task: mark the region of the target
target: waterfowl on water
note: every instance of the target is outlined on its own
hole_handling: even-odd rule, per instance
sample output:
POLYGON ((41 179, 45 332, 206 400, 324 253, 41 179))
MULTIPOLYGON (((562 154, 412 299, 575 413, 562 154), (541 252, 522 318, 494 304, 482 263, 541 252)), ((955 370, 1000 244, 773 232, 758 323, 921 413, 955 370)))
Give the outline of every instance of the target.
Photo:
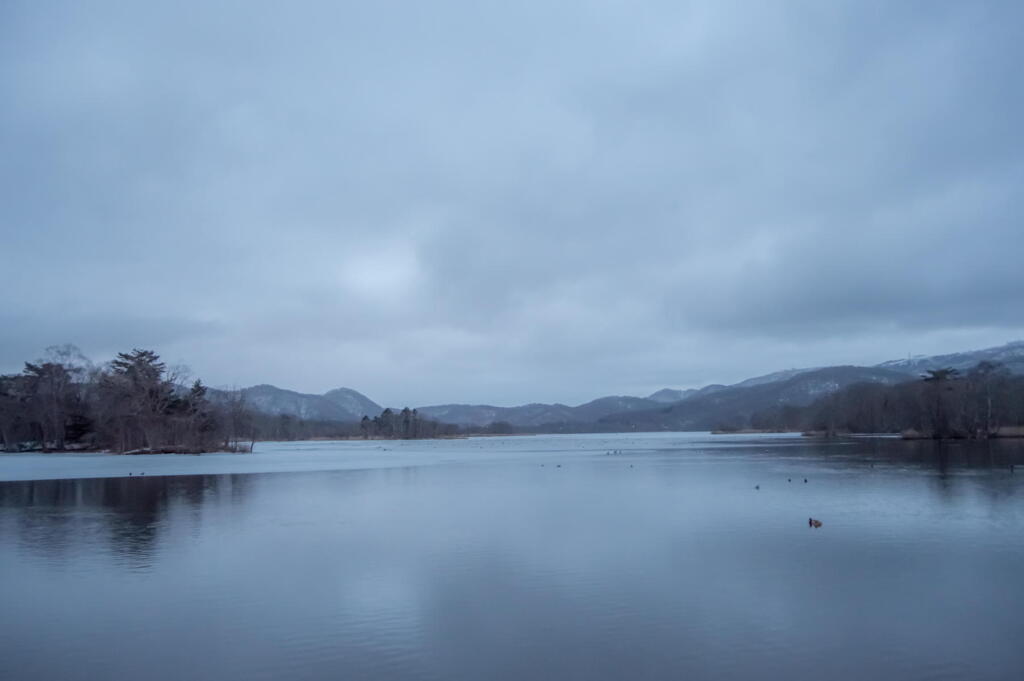
POLYGON ((814 519, 809 517, 808 521, 809 527, 815 528, 819 528, 822 526, 822 522, 819 520, 814 519))

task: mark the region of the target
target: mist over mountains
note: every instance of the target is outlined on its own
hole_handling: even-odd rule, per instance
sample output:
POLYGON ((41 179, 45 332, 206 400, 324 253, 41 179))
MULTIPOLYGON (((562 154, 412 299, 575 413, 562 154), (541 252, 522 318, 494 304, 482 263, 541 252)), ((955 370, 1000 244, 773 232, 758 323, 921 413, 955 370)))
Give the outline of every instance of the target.
POLYGON ((330 391, 322 395, 306 394, 280 388, 270 385, 262 384, 240 390, 247 405, 255 410, 274 415, 287 415, 308 420, 357 422, 364 414, 372 417, 380 414, 384 408, 364 395, 352 389, 342 387, 330 391))
MULTIPOLYGON (((506 424, 514 429, 552 432, 588 430, 710 430, 725 424, 741 423, 762 410, 789 405, 802 408, 823 396, 857 383, 874 383, 890 385, 916 379, 925 370, 949 367, 963 372, 983 361, 999 362, 1015 373, 1024 374, 1024 341, 1015 341, 998 347, 934 356, 922 356, 887 361, 873 367, 837 366, 782 370, 729 385, 712 384, 699 389, 664 388, 645 397, 629 396, 605 396, 580 405, 534 403, 511 407, 465 404, 430 405, 416 407, 422 417, 454 425, 480 427, 495 424, 506 424)), ((307 420, 352 422, 380 415, 385 408, 352 388, 337 388, 322 395, 306 394, 267 385, 257 385, 242 390, 246 403, 254 409, 271 415, 284 415, 307 420)))

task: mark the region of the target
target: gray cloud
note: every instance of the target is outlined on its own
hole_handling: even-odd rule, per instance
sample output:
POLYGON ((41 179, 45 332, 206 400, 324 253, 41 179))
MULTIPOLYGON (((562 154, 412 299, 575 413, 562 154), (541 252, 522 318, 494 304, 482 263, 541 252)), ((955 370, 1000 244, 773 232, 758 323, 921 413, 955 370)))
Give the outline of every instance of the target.
POLYGON ((52 343, 74 341, 99 359, 121 346, 150 345, 217 385, 268 382, 313 392, 348 384, 388 403, 564 401, 729 380, 789 366, 878 361, 913 352, 949 351, 1024 337, 1020 225, 1015 203, 1024 176, 1018 128, 1024 109, 1017 68, 1023 54, 1014 31, 1024 17, 1016 3, 647 3, 432 3, 294 3, 63 3, 7 2, 0 10, 0 227, 5 290, 0 306, 0 370, 10 371, 52 343))

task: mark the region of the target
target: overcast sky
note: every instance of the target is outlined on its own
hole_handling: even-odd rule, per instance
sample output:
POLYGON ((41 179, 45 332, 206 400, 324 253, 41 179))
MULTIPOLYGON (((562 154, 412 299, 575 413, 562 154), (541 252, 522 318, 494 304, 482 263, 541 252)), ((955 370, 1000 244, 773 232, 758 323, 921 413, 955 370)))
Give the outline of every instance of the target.
POLYGON ((97 361, 134 346, 154 349, 216 386, 270 383, 312 393, 349 385, 386 404, 564 402, 737 380, 786 367, 877 362, 900 356, 984 347, 1024 337, 1024 139, 1023 4, 1019 2, 508 2, 72 2, 3 0, 0 14, 0 371, 14 372, 50 344, 72 342, 97 361))

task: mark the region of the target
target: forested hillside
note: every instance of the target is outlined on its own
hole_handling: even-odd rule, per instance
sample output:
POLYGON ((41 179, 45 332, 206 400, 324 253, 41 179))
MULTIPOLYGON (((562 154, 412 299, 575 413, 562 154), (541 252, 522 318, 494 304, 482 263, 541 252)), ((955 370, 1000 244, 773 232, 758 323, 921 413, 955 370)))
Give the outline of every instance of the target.
POLYGON ((865 382, 890 385, 908 380, 907 374, 885 369, 849 366, 824 368, 791 374, 782 381, 743 383, 732 386, 714 386, 714 390, 703 390, 680 401, 651 410, 614 414, 601 418, 598 423, 602 430, 640 431, 663 430, 706 430, 750 427, 755 415, 767 409, 795 409, 811 404, 817 399, 853 384, 865 382))
POLYGON ((1024 376, 1012 373, 1005 365, 984 361, 964 373, 951 367, 927 370, 919 379, 894 385, 857 383, 822 398, 803 408, 786 407, 762 410, 751 417, 749 426, 763 429, 812 430, 830 434, 843 432, 858 433, 902 433, 908 437, 943 438, 985 438, 1024 435, 1024 376))

